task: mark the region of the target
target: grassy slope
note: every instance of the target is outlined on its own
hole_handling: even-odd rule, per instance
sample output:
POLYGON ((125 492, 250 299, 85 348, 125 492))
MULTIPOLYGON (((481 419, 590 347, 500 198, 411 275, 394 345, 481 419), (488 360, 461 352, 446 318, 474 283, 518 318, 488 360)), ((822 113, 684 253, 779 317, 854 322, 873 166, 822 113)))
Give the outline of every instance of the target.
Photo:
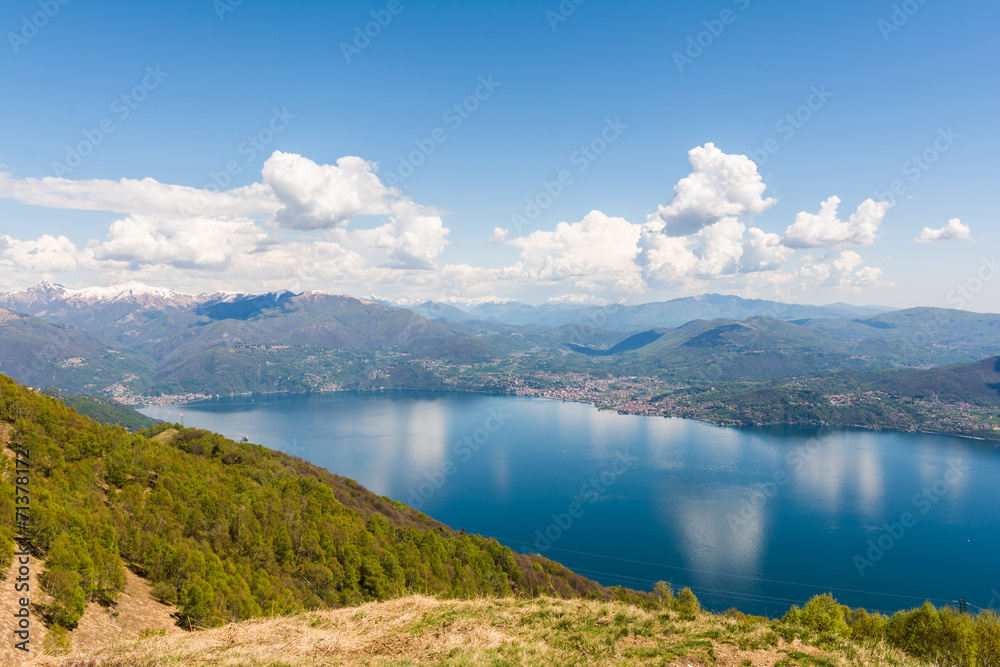
POLYGON ((807 633, 800 638, 783 637, 765 620, 706 614, 685 617, 674 611, 648 611, 618 602, 545 598, 448 601, 419 595, 347 609, 311 612, 288 617, 253 620, 213 630, 148 638, 119 644, 90 655, 64 659, 48 658, 39 665, 78 665, 80 657, 93 658, 96 665, 269 665, 295 667, 309 665, 402 665, 425 664, 462 665, 790 665, 896 665, 900 667, 923 664, 881 644, 861 646, 850 641, 807 633))

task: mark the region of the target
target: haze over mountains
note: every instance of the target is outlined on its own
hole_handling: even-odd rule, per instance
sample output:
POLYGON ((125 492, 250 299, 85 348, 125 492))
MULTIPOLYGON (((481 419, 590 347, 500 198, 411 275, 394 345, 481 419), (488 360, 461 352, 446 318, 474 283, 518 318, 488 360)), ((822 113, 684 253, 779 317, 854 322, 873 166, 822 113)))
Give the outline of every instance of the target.
POLYGON ((740 320, 755 316, 765 316, 783 320, 811 318, 865 317, 891 311, 891 308, 875 306, 856 306, 840 303, 823 306, 801 305, 715 294, 705 294, 699 296, 678 298, 667 301, 633 305, 584 306, 560 303, 533 306, 514 301, 481 303, 464 310, 452 305, 430 301, 409 308, 431 320, 460 321, 476 319, 513 325, 534 325, 556 327, 571 324, 593 326, 618 331, 627 331, 659 327, 677 327, 693 320, 729 319, 740 320))
POLYGON ((900 310, 839 304, 816 307, 710 294, 636 306, 531 306, 514 302, 480 304, 466 310, 430 302, 408 309, 363 299, 314 291, 253 294, 229 292, 195 295, 134 283, 105 288, 69 289, 47 282, 0 296, 0 370, 31 385, 122 397, 388 387, 485 389, 529 373, 581 373, 602 376, 640 376, 675 382, 766 381, 797 375, 931 367, 982 360, 1000 353, 1000 315, 927 308, 900 310))
MULTIPOLYGON (((406 308, 430 320, 447 321, 479 320, 517 326, 532 325, 555 327, 571 324, 594 326, 614 331, 628 331, 654 327, 676 327, 694 320, 729 319, 740 320, 755 316, 765 316, 786 321, 809 318, 861 318, 888 312, 893 308, 836 303, 823 306, 789 304, 773 301, 715 294, 706 294, 631 306, 615 304, 605 306, 564 304, 560 303, 534 306, 514 301, 483 302, 463 309, 458 305, 429 301, 406 308)), ((159 309, 192 309, 213 319, 245 319, 279 305, 297 295, 289 290, 264 294, 221 292, 193 295, 134 282, 114 286, 71 289, 49 282, 41 282, 27 289, 0 294, 0 307, 81 326, 90 321, 116 319, 132 312, 159 309)), ((394 309, 403 309, 399 302, 371 299, 394 309)), ((334 295, 310 290, 310 294, 334 295)))

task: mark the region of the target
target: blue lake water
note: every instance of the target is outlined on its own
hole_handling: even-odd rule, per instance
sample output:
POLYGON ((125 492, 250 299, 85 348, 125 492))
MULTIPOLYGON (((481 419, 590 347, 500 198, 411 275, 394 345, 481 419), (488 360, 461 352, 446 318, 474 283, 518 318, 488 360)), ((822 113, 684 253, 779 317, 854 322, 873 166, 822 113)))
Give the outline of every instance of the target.
POLYGON ((916 606, 928 598, 938 604, 964 599, 974 606, 1000 608, 1000 449, 990 443, 942 436, 804 428, 753 430, 718 427, 694 421, 614 414, 583 404, 512 396, 402 392, 383 394, 344 393, 230 398, 185 405, 149 407, 143 413, 165 420, 205 428, 293 454, 360 483, 375 492, 410 504, 454 528, 494 537, 518 551, 539 552, 600 583, 650 589, 658 579, 693 588, 704 606, 718 611, 735 605, 745 612, 776 615, 820 592, 833 592, 842 603, 887 611, 916 606))

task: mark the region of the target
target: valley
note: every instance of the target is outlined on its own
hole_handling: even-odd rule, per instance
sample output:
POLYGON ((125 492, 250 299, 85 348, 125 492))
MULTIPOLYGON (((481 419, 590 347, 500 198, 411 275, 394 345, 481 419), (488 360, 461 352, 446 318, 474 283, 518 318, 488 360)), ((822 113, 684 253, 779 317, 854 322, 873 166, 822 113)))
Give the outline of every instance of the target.
POLYGON ((546 397, 592 403, 600 408, 636 414, 693 418, 726 425, 813 424, 949 433, 997 440, 1000 377, 994 362, 1000 347, 1000 316, 942 309, 921 308, 897 311, 845 306, 798 306, 714 295, 632 307, 580 308, 535 308, 519 304, 484 304, 465 311, 428 302, 413 310, 324 292, 188 295, 136 283, 113 288, 72 290, 44 283, 24 291, 0 295, 0 370, 33 386, 50 386, 70 393, 103 395, 131 405, 169 404, 229 395, 399 389, 453 390, 546 397))

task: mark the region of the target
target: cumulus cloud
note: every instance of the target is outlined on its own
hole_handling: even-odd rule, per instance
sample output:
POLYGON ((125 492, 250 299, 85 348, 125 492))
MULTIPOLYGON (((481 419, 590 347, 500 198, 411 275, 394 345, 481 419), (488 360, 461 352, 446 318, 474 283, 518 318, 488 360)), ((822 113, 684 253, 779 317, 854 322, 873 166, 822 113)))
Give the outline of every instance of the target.
POLYGON ((419 207, 410 208, 404 205, 394 207, 398 215, 390 218, 389 222, 372 229, 335 229, 329 233, 330 238, 368 258, 374 263, 384 266, 403 269, 431 269, 446 245, 446 237, 449 232, 439 216, 423 214, 419 207))
POLYGON ((263 184, 273 192, 280 205, 273 218, 281 226, 301 230, 327 229, 344 225, 358 214, 382 215, 391 213, 393 203, 399 200, 397 191, 384 185, 375 174, 376 164, 351 155, 338 159, 336 165, 319 164, 300 155, 276 151, 266 161, 262 170, 263 184))
POLYGON ((741 270, 747 272, 768 271, 776 269, 783 265, 793 253, 794 250, 784 245, 781 237, 777 234, 765 232, 758 228, 750 228, 747 232, 747 239, 743 244, 743 254, 741 258, 741 270))
MULTIPOLYGON (((341 262, 340 267, 352 267, 357 278, 374 279, 394 270, 410 271, 432 269, 447 243, 448 231, 437 209, 420 205, 379 181, 374 164, 357 157, 341 157, 335 165, 320 164, 296 154, 276 152, 263 164, 261 182, 222 192, 160 183, 152 179, 91 180, 75 181, 62 178, 19 179, 0 172, 0 196, 44 207, 117 212, 127 215, 110 223, 106 240, 94 239, 80 249, 63 237, 46 236, 27 242, 4 236, 0 247, 5 264, 36 272, 68 272, 84 267, 96 270, 142 272, 154 266, 213 271, 257 270, 310 277, 302 272, 312 259, 341 262), (385 222, 373 228, 348 228, 352 220, 359 215, 385 216, 385 222), (273 233, 275 229, 290 230, 291 234, 312 234, 312 238, 291 240, 273 233), (327 238, 316 238, 315 232, 323 232, 327 238)), ((312 264, 316 276, 343 275, 339 269, 312 264)))
POLYGON ((80 251, 65 235, 56 237, 46 234, 37 239, 26 241, 15 239, 7 235, 0 236, 0 266, 6 265, 9 270, 27 271, 45 274, 73 271, 80 267, 80 251))
POLYGON ((776 203, 776 199, 763 197, 766 186, 757 170, 757 166, 747 156, 725 154, 712 143, 707 143, 688 152, 693 171, 675 185, 673 199, 648 217, 649 223, 661 222, 661 231, 669 236, 682 236, 689 235, 723 218, 757 215, 776 203))
POLYGON ((171 218, 134 215, 114 222, 109 227, 107 242, 92 241, 88 248, 95 259, 125 264, 133 268, 145 265, 170 265, 180 268, 226 269, 241 254, 251 252, 268 237, 252 220, 244 218, 216 218, 203 216, 195 218, 171 218))
POLYGON ((726 154, 711 143, 690 150, 689 157, 693 171, 676 184, 672 200, 647 217, 640 236, 638 259, 645 278, 653 282, 685 282, 749 272, 769 271, 780 267, 793 252, 777 234, 768 233, 756 227, 749 228, 740 218, 761 213, 776 203, 776 199, 764 196, 766 186, 752 161, 747 156, 726 154))
POLYGON ((963 240, 972 241, 971 229, 968 225, 961 223, 960 218, 954 218, 949 220, 946 226, 939 229, 934 229, 926 226, 915 240, 922 243, 928 243, 952 240, 963 240))
MULTIPOLYGON (((741 155, 727 155, 710 143, 690 150, 691 173, 676 184, 671 200, 638 224, 594 210, 577 222, 567 222, 511 240, 507 228, 496 227, 487 242, 510 245, 520 252, 515 264, 495 269, 464 264, 438 265, 450 235, 439 210, 415 202, 379 179, 377 165, 357 157, 342 157, 333 164, 321 164, 297 154, 276 152, 263 164, 260 182, 221 192, 160 183, 152 179, 70 181, 62 178, 19 179, 0 172, 0 196, 46 207, 114 212, 105 236, 78 246, 65 237, 43 236, 32 241, 0 236, 0 273, 11 275, 92 272, 103 280, 137 280, 180 287, 260 289, 325 287, 404 292, 438 300, 495 298, 503 293, 522 298, 525 286, 570 304, 640 293, 652 286, 676 283, 688 289, 703 288, 710 282, 723 286, 812 284, 845 290, 879 284, 881 270, 865 266, 858 254, 843 248, 873 243, 888 205, 866 200, 846 222, 837 219, 838 197, 828 199, 817 214, 800 213, 782 236, 751 225, 748 219, 774 205, 753 162, 741 155), (797 248, 828 247, 832 252, 819 260, 808 256, 794 272, 780 270, 797 248), (357 220, 363 216, 380 216, 376 221, 357 220)), ((955 220, 942 230, 924 230, 927 241, 969 237, 968 228, 955 220)))
POLYGON ((823 287, 832 288, 847 291, 860 291, 861 288, 879 285, 882 272, 880 268, 864 266, 863 258, 856 252, 851 250, 845 250, 836 255, 828 255, 820 260, 816 260, 812 255, 802 256, 800 268, 794 274, 801 280, 812 281, 823 287))
POLYGON ((599 288, 611 285, 620 290, 640 290, 643 286, 638 267, 634 261, 638 251, 639 227, 620 217, 610 217, 595 209, 577 223, 560 222, 554 231, 537 231, 509 242, 513 246, 521 249, 520 261, 503 272, 504 277, 523 280, 564 281, 578 287, 599 288))
POLYGON ((732 275, 741 272, 767 270, 779 267, 791 251, 781 245, 775 234, 767 234, 756 228, 751 228, 745 237, 746 226, 735 217, 727 217, 701 229, 697 233, 681 237, 660 234, 655 225, 644 224, 640 241, 640 260, 646 278, 654 282, 672 282, 732 275))
POLYGON ((841 202, 840 197, 832 196, 821 204, 820 212, 816 214, 805 212, 798 213, 794 222, 785 231, 784 244, 792 248, 864 246, 873 244, 877 237, 879 228, 887 211, 893 204, 888 202, 876 202, 872 199, 868 199, 861 203, 847 221, 843 221, 838 218, 838 208, 841 202))
POLYGON ((491 244, 500 244, 506 241, 509 234, 509 230, 501 227, 495 227, 487 242, 491 244))

